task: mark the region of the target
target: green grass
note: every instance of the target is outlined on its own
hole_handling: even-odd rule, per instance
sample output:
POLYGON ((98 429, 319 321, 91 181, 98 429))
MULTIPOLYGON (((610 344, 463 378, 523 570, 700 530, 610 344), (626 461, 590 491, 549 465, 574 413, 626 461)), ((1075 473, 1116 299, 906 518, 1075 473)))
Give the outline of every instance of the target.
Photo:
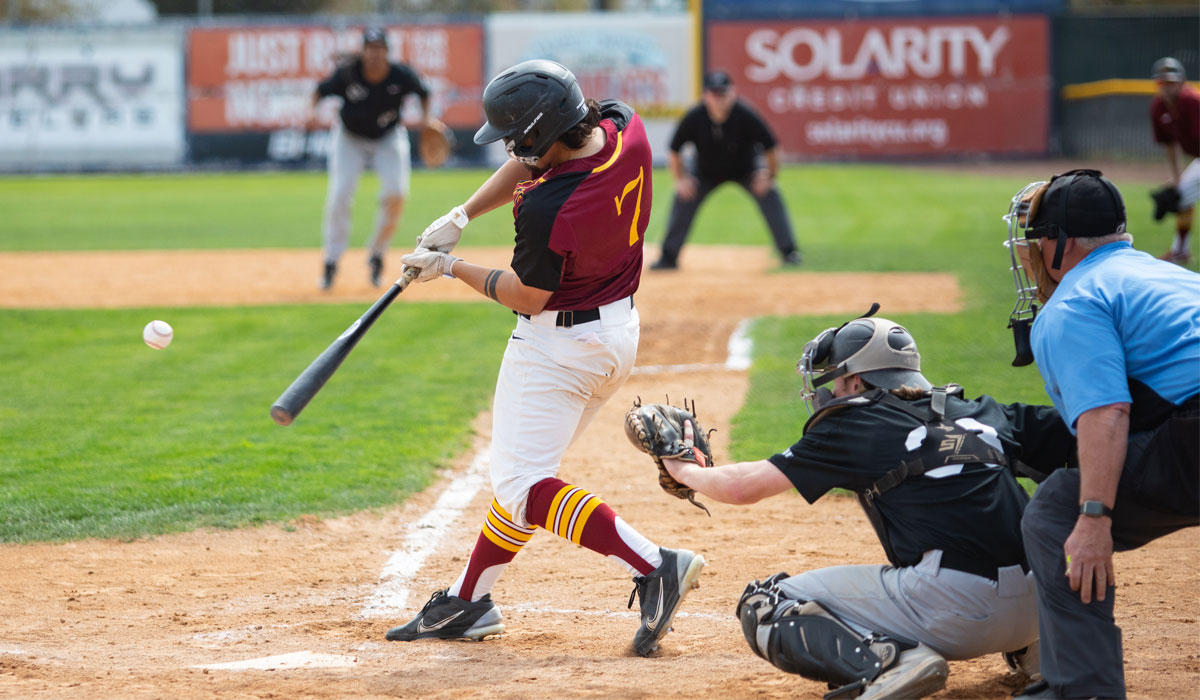
MULTIPOLYGON (((269 419, 269 405, 305 365, 364 310, 362 305, 289 307, 0 312, 0 530, 0 541, 17 542, 102 537, 130 538, 206 526, 229 527, 290 520, 305 513, 325 516, 392 504, 423 487, 468 444, 471 418, 487 407, 512 316, 490 304, 404 305, 392 307, 293 427, 279 428, 269 419), (176 341, 159 353, 143 346, 138 333, 148 319, 165 317, 176 327, 176 341)), ((934 383, 960 382, 972 396, 988 392, 1003 401, 1046 402, 1036 368, 1011 368, 1012 340, 1005 327, 1014 296, 1002 240, 1008 199, 1030 178, 1048 175, 1032 164, 1029 178, 944 173, 878 166, 817 165, 785 168, 780 180, 809 270, 952 272, 963 286, 965 310, 954 314, 890 314, 905 288, 880 299, 882 314, 908 326, 920 344, 925 373, 934 383)), ((317 247, 326 179, 322 173, 0 178, 0 251, 317 247)), ((795 442, 805 421, 794 364, 805 341, 844 316, 765 318, 754 326, 755 360, 747 402, 734 421, 732 453, 738 459, 761 459, 795 442)), ((769 237, 749 196, 732 185, 715 193, 699 214, 690 242, 769 246, 769 237)), ((464 199, 487 174, 477 171, 418 171, 396 246, 401 248, 431 220, 464 199)), ((1171 239, 1170 222, 1150 222, 1149 183, 1122 183, 1136 247, 1158 254, 1171 239)), ((513 235, 508 211, 498 211, 472 224, 465 239, 475 245, 510 245, 513 235)), ((365 243, 372 223, 375 182, 367 177, 356 200, 352 244, 365 243)), ((660 242, 671 199, 671 180, 658 171, 649 242, 660 242)))
POLYGON ((398 304, 386 313, 329 383, 290 428, 275 425, 268 408, 294 377, 364 309, 358 306, 92 311, 0 311, 6 342, 0 350, 0 361, 7 369, 0 394, 0 422, 4 427, 0 457, 0 541, 58 540, 91 536, 126 538, 205 526, 229 527, 290 519, 305 513, 328 515, 391 504, 428 485, 435 469, 448 463, 467 446, 472 418, 489 405, 499 357, 511 326, 511 316, 489 304, 398 304), (163 351, 150 350, 139 339, 143 324, 155 317, 169 317, 177 332, 173 344, 163 351), (475 347, 478 358, 460 351, 475 347))

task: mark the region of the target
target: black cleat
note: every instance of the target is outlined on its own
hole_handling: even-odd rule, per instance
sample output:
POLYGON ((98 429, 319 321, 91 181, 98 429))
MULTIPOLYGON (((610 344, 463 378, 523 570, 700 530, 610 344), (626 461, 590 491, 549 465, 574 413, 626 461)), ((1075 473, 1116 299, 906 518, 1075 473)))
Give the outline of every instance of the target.
POLYGON ((481 640, 487 636, 501 633, 505 628, 499 608, 492 601, 489 594, 475 602, 469 602, 459 597, 447 595, 447 588, 435 592, 417 615, 405 625, 391 629, 385 634, 388 641, 411 641, 430 638, 439 639, 458 639, 481 640))
POLYGON ((373 287, 378 287, 381 285, 381 279, 383 268, 383 261, 381 255, 373 255, 368 259, 368 264, 370 272, 370 281, 373 287))
POLYGON ((326 262, 324 265, 323 277, 319 282, 320 289, 324 290, 328 290, 332 287, 337 268, 337 264, 333 262, 326 262))
POLYGON ((785 267, 798 267, 802 265, 803 261, 803 255, 797 250, 795 250, 783 256, 782 257, 781 265, 785 267))
POLYGON ((678 269, 678 265, 677 261, 664 258, 662 258, 650 265, 650 269, 658 271, 665 270, 674 270, 678 269))
POLYGON ((696 582, 705 562, 703 557, 687 550, 675 550, 660 547, 663 563, 649 575, 634 577, 635 587, 631 594, 628 607, 632 607, 634 596, 640 597, 641 624, 634 637, 633 649, 640 656, 648 656, 658 648, 658 641, 669 632, 671 623, 683 599, 692 588, 698 587, 696 582))

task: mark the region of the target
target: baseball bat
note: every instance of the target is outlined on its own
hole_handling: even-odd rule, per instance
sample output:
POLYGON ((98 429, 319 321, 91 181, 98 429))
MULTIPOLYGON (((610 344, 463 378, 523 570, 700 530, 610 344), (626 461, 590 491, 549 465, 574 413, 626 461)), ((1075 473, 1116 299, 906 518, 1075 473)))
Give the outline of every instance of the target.
POLYGON ((331 343, 291 384, 276 400, 271 408, 271 415, 275 422, 282 426, 288 426, 320 390, 382 313, 419 273, 418 269, 410 267, 405 269, 403 276, 358 319, 331 343))

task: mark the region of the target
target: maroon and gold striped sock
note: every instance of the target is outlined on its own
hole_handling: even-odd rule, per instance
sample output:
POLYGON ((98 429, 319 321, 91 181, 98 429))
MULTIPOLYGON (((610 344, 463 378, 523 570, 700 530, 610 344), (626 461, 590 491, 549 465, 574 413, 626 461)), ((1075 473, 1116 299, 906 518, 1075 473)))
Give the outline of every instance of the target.
POLYGON ((536 530, 515 525, 511 516, 494 500, 466 567, 448 593, 474 602, 489 593, 505 567, 531 538, 536 530))
POLYGON ((526 516, 529 521, 576 544, 615 559, 635 575, 647 575, 663 562, 657 547, 616 515, 612 508, 588 491, 555 478, 548 478, 537 483, 531 489, 527 504, 526 516))

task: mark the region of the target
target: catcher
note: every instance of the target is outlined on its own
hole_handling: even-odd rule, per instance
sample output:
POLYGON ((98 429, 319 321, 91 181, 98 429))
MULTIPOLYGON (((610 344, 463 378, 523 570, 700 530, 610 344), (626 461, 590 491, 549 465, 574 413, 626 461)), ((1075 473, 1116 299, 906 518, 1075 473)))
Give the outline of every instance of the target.
MULTIPOLYGON (((934 388, 922 373, 913 336, 896 323, 871 316, 877 306, 864 316, 823 332, 805 346, 798 366, 811 416, 798 443, 767 459, 706 468, 694 450, 702 430, 688 417, 668 427, 682 435, 681 444, 657 453, 670 477, 685 488, 726 504, 749 504, 795 488, 810 504, 834 488, 854 490, 883 547, 889 564, 829 567, 792 576, 782 573, 749 584, 735 608, 751 650, 782 670, 829 683, 837 697, 921 698, 944 687, 948 661, 1002 652, 1010 668, 1032 678, 1038 675, 1036 594, 1022 545, 1020 522, 1028 497, 1016 479, 1017 470, 1034 477, 1065 465, 1074 453, 1074 442, 1053 407, 998 403, 988 395, 968 400, 956 384, 934 388)), ((633 408, 626 420, 630 434, 643 422, 668 421, 669 411, 646 418, 646 406, 633 408)))

